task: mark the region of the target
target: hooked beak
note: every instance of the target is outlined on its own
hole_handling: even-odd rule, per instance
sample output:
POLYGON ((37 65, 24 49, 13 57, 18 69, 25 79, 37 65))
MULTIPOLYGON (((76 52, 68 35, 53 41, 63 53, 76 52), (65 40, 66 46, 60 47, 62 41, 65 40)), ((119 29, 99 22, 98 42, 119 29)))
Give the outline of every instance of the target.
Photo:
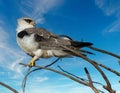
POLYGON ((34 26, 35 26, 35 22, 31 22, 30 24, 34 26))

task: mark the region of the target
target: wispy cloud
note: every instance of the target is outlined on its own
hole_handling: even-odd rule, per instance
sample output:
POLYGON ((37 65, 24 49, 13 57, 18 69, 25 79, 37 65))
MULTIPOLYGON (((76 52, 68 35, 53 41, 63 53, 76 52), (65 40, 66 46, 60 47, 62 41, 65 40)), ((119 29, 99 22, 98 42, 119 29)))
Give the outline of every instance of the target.
POLYGON ((8 69, 11 73, 15 72, 14 73, 13 77, 20 76, 18 77, 22 76, 22 70, 20 66, 17 64, 20 62, 25 58, 19 50, 14 49, 12 45, 9 44, 9 40, 10 38, 9 34, 6 30, 4 25, 4 21, 1 21, 0 24, 0 67, 4 68, 2 69, 8 69))
POLYGON ((115 0, 95 0, 95 4, 101 9, 102 9, 104 13, 108 16, 112 15, 119 16, 120 12, 119 10, 120 8, 119 3, 120 5, 120 1, 119 0, 113 1, 115 0))
MULTIPOLYGON (((40 81, 41 79, 44 81, 40 82, 38 81, 34 82, 35 78, 32 79, 31 83, 30 85, 29 83, 29 87, 26 89, 28 93, 33 93, 33 92, 37 93, 38 90, 39 92, 40 93, 83 93, 83 91, 86 93, 93 93, 93 90, 90 88, 86 86, 84 86, 80 84, 73 81, 74 82, 67 82, 65 81, 70 80, 66 78, 66 80, 62 80, 58 79, 59 82, 57 83, 51 82, 49 82, 52 79, 48 79, 46 81, 46 79, 48 77, 40 77, 40 81), (32 91, 30 88, 32 87, 32 91), (47 82, 50 84, 46 83, 46 82, 47 82), (50 80, 48 81, 47 81, 48 80, 50 80), (61 82, 63 83, 60 83, 61 82), (30 86, 31 85, 31 87, 30 86)), ((112 85, 113 89, 115 89, 117 93, 119 93, 120 89, 119 88, 120 84, 114 84, 112 85)), ((103 87, 99 85, 95 85, 97 89, 99 89, 103 91, 105 91, 105 93, 107 92, 103 87)), ((94 78, 96 78, 96 75, 94 75, 94 78)), ((39 81, 39 76, 38 79, 39 81)))
MULTIPOLYGON (((0 42, 2 43, 7 40, 8 36, 7 31, 6 33, 2 27, 0 27, 0 42)), ((0 22, 0 24, 1 24, 1 23, 0 22)))
POLYGON ((55 85, 49 84, 51 85, 46 85, 46 87, 43 87, 40 85, 36 87, 35 87, 31 90, 32 89, 27 89, 27 93, 38 93, 39 90, 39 93, 83 93, 84 90, 84 93, 93 93, 93 92, 90 88, 82 86, 74 83, 70 83, 68 84, 59 85, 55 85))
POLYGON ((31 0, 25 0, 27 1, 23 0, 21 2, 20 8, 21 6, 21 11, 27 16, 31 17, 38 23, 43 23, 44 21, 44 16, 43 18, 44 14, 45 14, 56 7, 61 4, 62 0, 33 0, 35 1, 31 0))
POLYGON ((31 82, 38 83, 44 82, 50 79, 49 78, 49 77, 44 76, 46 77, 42 77, 38 76, 40 77, 36 76, 38 77, 31 77, 33 78, 31 82))
POLYGON ((120 31, 120 0, 115 0, 117 1, 111 0, 95 0, 95 4, 103 11, 106 16, 112 16, 116 17, 116 20, 110 25, 105 29, 105 31, 110 32, 120 31))
POLYGON ((117 18, 114 22, 105 29, 103 30, 106 32, 113 32, 120 31, 120 18, 117 18))

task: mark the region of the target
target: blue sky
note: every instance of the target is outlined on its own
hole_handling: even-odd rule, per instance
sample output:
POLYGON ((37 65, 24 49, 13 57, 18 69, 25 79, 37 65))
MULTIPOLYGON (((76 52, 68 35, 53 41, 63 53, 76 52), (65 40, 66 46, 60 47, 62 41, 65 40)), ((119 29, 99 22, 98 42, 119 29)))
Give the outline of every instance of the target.
MULTIPOLYGON (((8 84, 21 92, 22 91, 21 87, 21 83, 27 69, 19 65, 20 62, 29 63, 30 57, 23 52, 21 50, 18 46, 16 42, 16 35, 17 19, 21 17, 25 17, 25 16, 33 18, 37 23, 36 27, 43 27, 49 30, 54 33, 59 34, 65 34, 78 41, 82 39, 85 41, 88 41, 94 43, 94 46, 100 48, 107 50, 120 55, 120 42, 119 44, 120 36, 120 0, 33 0, 0 0, 0 81, 8 84)), ((49 71, 42 70, 30 75, 28 79, 28 84, 26 88, 27 93, 84 93, 93 93, 92 90, 71 80, 64 77, 56 74, 49 71)), ((85 61, 79 58, 74 57, 72 58, 67 58, 60 61, 52 67, 56 69, 56 65, 60 65, 61 66, 68 71, 69 71, 84 78, 87 78, 84 72, 83 68, 86 67, 90 70, 93 80, 99 81, 105 83, 97 71, 89 64, 85 61)), ((94 56, 87 56, 114 69, 120 71, 119 66, 117 62, 118 60, 109 56, 100 53, 94 52, 97 54, 94 56)), ((104 70, 107 74, 112 82, 112 86, 116 89, 118 93, 120 92, 120 84, 117 82, 120 78, 108 72, 109 71, 104 70)), ((51 59, 42 59, 36 63, 40 65, 45 65, 49 63, 55 59, 53 58, 51 59)), ((12 93, 4 88, 5 87, 0 86, 0 90, 3 93, 12 93)), ((96 87, 101 88, 100 85, 96 87)))

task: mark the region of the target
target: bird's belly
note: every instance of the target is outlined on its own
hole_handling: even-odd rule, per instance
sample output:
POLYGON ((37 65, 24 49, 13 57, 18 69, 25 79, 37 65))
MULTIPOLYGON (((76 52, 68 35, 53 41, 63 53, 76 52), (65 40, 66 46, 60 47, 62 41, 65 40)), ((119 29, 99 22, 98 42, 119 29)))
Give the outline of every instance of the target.
POLYGON ((71 56, 69 54, 61 50, 42 50, 42 54, 41 57, 45 58, 49 58, 54 56, 57 57, 62 57, 71 56))
POLYGON ((31 55, 33 55, 33 51, 36 51, 38 46, 38 42, 37 44, 34 40, 34 35, 30 35, 32 36, 26 36, 22 38, 23 39, 17 38, 17 40, 18 44, 23 51, 31 55))

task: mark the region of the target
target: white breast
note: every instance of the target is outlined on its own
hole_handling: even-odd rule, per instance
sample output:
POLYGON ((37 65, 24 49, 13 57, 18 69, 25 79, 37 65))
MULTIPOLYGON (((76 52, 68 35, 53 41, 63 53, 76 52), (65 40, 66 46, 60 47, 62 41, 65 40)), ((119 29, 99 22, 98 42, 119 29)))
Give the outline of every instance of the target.
POLYGON ((34 34, 31 34, 31 36, 26 36, 21 39, 19 38, 17 38, 17 42, 20 47, 20 49, 21 47, 23 51, 29 54, 33 54, 33 52, 37 50, 38 45, 39 44, 35 42, 34 39, 34 34))

